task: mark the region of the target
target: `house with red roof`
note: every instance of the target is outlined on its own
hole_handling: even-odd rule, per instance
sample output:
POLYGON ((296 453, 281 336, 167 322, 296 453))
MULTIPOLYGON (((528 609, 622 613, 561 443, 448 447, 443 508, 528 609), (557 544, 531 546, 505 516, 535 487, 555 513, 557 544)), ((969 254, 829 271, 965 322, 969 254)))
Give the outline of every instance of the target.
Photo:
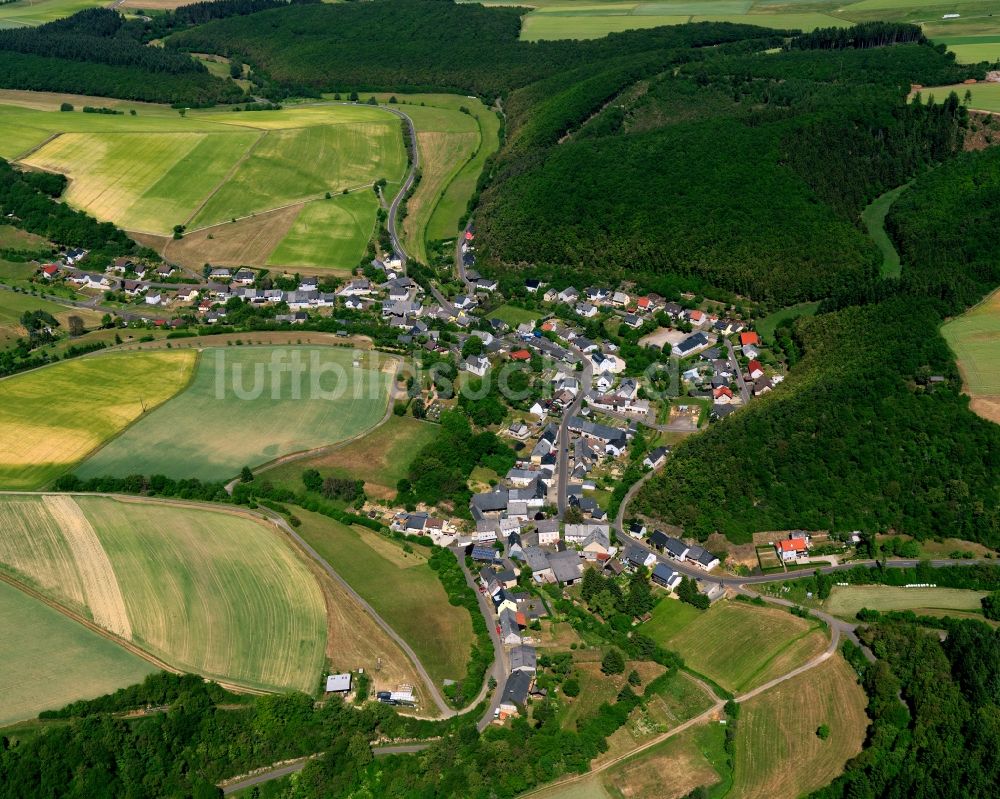
POLYGON ((59 269, 58 264, 47 264, 41 269, 43 276, 47 279, 51 279, 57 276, 59 269))
POLYGON ((653 301, 648 297, 644 296, 638 298, 636 302, 636 306, 638 311, 647 312, 653 310, 653 301))
POLYGON ((760 342, 758 334, 754 331, 746 331, 740 333, 739 336, 741 346, 745 346, 749 345, 758 346, 760 342))
POLYGON ((754 359, 749 362, 748 367, 748 374, 752 380, 756 380, 764 376, 764 372, 762 366, 758 360, 754 359))
POLYGON ((515 361, 530 361, 531 357, 531 353, 526 349, 520 349, 510 353, 510 358, 515 361))
POLYGON ((716 404, 729 404, 735 402, 735 398, 731 389, 727 386, 721 386, 713 389, 713 399, 716 404))
POLYGON ((778 541, 775 546, 778 555, 784 561, 793 561, 800 557, 804 557, 808 555, 808 543, 806 539, 802 537, 796 537, 778 541))

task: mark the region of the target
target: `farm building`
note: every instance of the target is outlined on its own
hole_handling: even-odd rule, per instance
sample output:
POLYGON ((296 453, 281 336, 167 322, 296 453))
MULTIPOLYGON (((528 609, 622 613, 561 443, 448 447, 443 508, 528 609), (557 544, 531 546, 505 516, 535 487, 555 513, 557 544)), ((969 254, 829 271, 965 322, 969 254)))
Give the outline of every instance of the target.
POLYGON ((352 675, 348 673, 328 675, 326 682, 326 687, 325 689, 327 693, 348 693, 351 689, 352 675))

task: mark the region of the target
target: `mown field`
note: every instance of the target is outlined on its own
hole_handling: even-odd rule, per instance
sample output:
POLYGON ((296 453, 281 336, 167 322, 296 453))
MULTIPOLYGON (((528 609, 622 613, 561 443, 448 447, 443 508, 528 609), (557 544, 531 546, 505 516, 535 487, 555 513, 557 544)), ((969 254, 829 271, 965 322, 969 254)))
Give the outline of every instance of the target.
POLYGON ((324 199, 306 203, 295 218, 288 232, 267 259, 269 265, 290 268, 320 268, 333 270, 349 275, 362 259, 373 231, 378 199, 372 190, 366 188, 346 195, 337 195, 328 200, 324 199))
POLYGON ((316 469, 323 475, 364 480, 366 493, 373 498, 390 500, 395 498, 397 481, 407 476, 410 464, 418 451, 436 436, 438 425, 406 417, 392 415, 385 423, 361 438, 324 454, 278 466, 266 472, 266 478, 278 487, 286 487, 294 491, 302 491, 301 473, 307 469, 316 469))
POLYGON ((1000 290, 989 296, 981 303, 960 316, 950 320, 941 327, 941 332, 955 354, 964 382, 964 389, 972 398, 971 409, 988 420, 1000 423, 1000 290))
POLYGON ((22 315, 28 311, 44 311, 55 317, 62 327, 63 332, 67 330, 69 316, 79 316, 87 327, 99 325, 101 315, 93 311, 81 309, 71 309, 53 302, 28 295, 6 291, 0 291, 0 348, 8 345, 26 333, 20 322, 22 315))
POLYGON ((302 346, 293 348, 261 347, 207 348, 202 354, 190 388, 145 417, 82 464, 76 471, 82 477, 136 474, 164 474, 171 477, 222 480, 235 476, 244 465, 257 466, 286 454, 334 443, 364 432, 383 418, 388 400, 388 376, 377 369, 354 368, 350 349, 302 346), (302 371, 294 377, 291 371, 293 362, 302 365, 302 371))
POLYGON ((302 521, 299 533, 338 573, 361 596, 407 641, 438 686, 446 679, 462 679, 474 637, 468 610, 450 605, 446 594, 436 575, 426 563, 425 550, 415 545, 409 553, 399 544, 374 532, 359 528, 350 528, 324 516, 297 509, 296 514, 302 521))
POLYGON ((680 654, 691 669, 708 677, 726 689, 738 693, 751 689, 804 663, 824 650, 827 643, 825 635, 814 625, 783 610, 753 606, 743 603, 721 601, 688 621, 660 622, 659 628, 674 631, 665 638, 657 634, 658 625, 644 629, 664 645, 680 654))
POLYGON ((153 665, 6 583, 0 582, 0 670, 4 675, 0 685, 0 725, 35 717, 40 711, 58 708, 78 699, 93 698, 140 681, 156 669, 153 665))
POLYGON ((0 5, 0 28, 23 27, 32 27, 70 15, 87 8, 104 5, 100 0, 18 0, 8 4, 0 5))
POLYGON ((76 359, 0 380, 0 488, 21 490, 40 488, 84 458, 90 452, 117 434, 143 414, 143 408, 153 409, 185 386, 195 366, 195 352, 161 352, 114 354, 76 359))
POLYGON ((5 570, 71 609, 173 666, 229 682, 265 689, 315 691, 325 662, 327 621, 324 597, 311 570, 273 529, 251 517, 203 508, 89 496, 10 496, 0 499, 0 562, 5 570))
POLYGON ((863 608, 882 611, 911 610, 921 613, 926 611, 930 615, 936 615, 941 611, 980 611, 981 599, 986 592, 943 588, 911 588, 871 585, 834 586, 823 608, 833 615, 851 619, 863 608))
POLYGON ((734 777, 731 795, 747 799, 773 799, 802 796, 825 785, 842 771, 846 761, 860 752, 868 721, 864 711, 866 698, 854 672, 839 656, 742 704, 737 730, 734 777), (824 724, 830 728, 830 736, 824 742, 816 734, 818 727, 824 724))

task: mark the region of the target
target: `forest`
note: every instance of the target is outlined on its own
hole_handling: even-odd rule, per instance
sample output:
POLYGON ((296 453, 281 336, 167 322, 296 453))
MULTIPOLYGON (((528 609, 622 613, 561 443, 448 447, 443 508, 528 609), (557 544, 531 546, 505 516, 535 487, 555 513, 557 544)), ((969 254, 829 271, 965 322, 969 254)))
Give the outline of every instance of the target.
POLYGON ((857 646, 845 641, 845 653, 859 673, 869 699, 868 715, 871 720, 864 751, 848 763, 844 774, 827 787, 811 794, 811 799, 871 799, 887 797, 986 799, 995 795, 1000 776, 1000 631, 975 620, 933 619, 947 634, 942 642, 933 632, 911 623, 888 620, 859 631, 861 638, 879 659, 869 664, 857 646))
POLYGON ((128 25, 116 10, 92 7, 70 17, 31 28, 14 28, 0 31, 0 83, 4 88, 67 92, 192 106, 237 101, 244 98, 244 92, 235 84, 210 75, 204 65, 186 55, 158 47, 146 47, 134 34, 136 29, 128 25))
POLYGON ((995 546, 1000 545, 1000 428, 970 413, 952 354, 937 329, 945 316, 959 312, 1000 282, 1000 242, 989 233, 1000 223, 1000 150, 963 154, 920 178, 892 210, 888 227, 904 260, 901 280, 872 281, 858 304, 796 322, 792 334, 804 355, 782 388, 677 447, 666 467, 636 498, 640 510, 685 525, 688 532, 704 536, 718 528, 735 541, 748 541, 753 531, 790 528, 881 531, 891 529, 925 538, 942 532, 995 546), (932 374, 946 379, 932 386, 932 374))

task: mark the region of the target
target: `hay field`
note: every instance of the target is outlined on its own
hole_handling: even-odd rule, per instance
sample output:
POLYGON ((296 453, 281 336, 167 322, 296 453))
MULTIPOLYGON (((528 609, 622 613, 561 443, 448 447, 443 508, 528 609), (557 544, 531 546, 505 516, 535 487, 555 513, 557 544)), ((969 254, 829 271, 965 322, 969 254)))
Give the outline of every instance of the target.
POLYGON ((218 134, 177 132, 120 134, 68 133, 59 136, 22 161, 29 166, 65 174, 73 178, 65 193, 66 202, 104 221, 112 221, 124 228, 143 232, 167 233, 177 224, 185 223, 191 210, 206 198, 260 136, 255 132, 234 131, 218 134))
POLYGON ((439 687, 444 679, 464 678, 466 665, 474 638, 469 611, 450 605, 443 587, 435 574, 426 563, 425 549, 414 545, 412 553, 407 553, 395 542, 366 529, 350 528, 322 515, 295 509, 302 522, 299 533, 338 573, 411 646, 431 677, 439 687))
POLYGON ((345 188, 351 189, 371 184, 380 177, 398 183, 405 170, 405 153, 397 120, 386 115, 388 121, 347 124, 319 124, 289 129, 269 129, 231 176, 193 217, 190 226, 195 228, 249 215, 254 212, 323 196, 324 192, 339 193, 345 188))
POLYGON ((75 359, 4 379, 0 383, 0 488, 21 490, 41 488, 142 415, 144 402, 147 409, 154 408, 185 386, 195 365, 195 352, 160 352, 113 354, 75 359))
POLYGON ((105 5, 102 0, 19 0, 9 4, 0 5, 0 28, 27 27, 32 27, 71 15, 84 9, 105 5))
POLYGON ((153 665, 66 617, 54 609, 0 581, 0 671, 4 676, 0 683, 0 726, 35 717, 43 710, 60 708, 73 701, 94 698, 140 681, 147 675, 157 670, 153 665))
POLYGON ((345 195, 335 195, 330 200, 323 199, 307 203, 302 207, 287 233, 267 259, 268 265, 286 267, 292 270, 299 268, 316 268, 333 270, 348 276, 365 254, 368 242, 373 232, 378 200, 373 190, 364 189, 345 195))
POLYGON ((388 402, 388 374, 352 363, 352 351, 343 348, 304 347, 241 347, 207 348, 203 353, 190 388, 142 419, 95 454, 76 470, 81 477, 158 473, 177 478, 193 477, 204 480, 224 480, 236 475, 244 465, 257 466, 283 455, 345 440, 372 427, 383 418, 388 402), (290 367, 297 362, 304 369, 294 379, 290 367))
POLYGON ((737 729, 733 795, 746 799, 792 799, 818 789, 842 772, 844 764, 861 750, 868 721, 864 711, 866 699, 853 670, 837 655, 814 669, 783 683, 743 704, 737 729), (829 725, 832 735, 824 742, 814 733, 821 724, 829 725))
POLYGON ((93 497, 77 497, 77 503, 97 532, 117 575, 133 631, 133 641, 177 667, 259 688, 315 691, 325 662, 326 642, 325 602, 314 575, 276 531, 253 519, 226 512, 93 497))
POLYGON ((972 398, 971 409, 981 416, 994 422, 1000 423, 1000 292, 999 290, 965 313, 946 322, 941 328, 941 332, 955 354, 964 382, 964 389, 972 398))
POLYGON ((753 606, 743 603, 720 601, 682 628, 680 632, 662 641, 664 645, 678 652, 692 669, 707 676, 728 690, 739 692, 748 690, 807 661, 826 647, 826 638, 813 624, 782 610, 753 606))
POLYGON ((307 469, 317 469, 322 475, 364 480, 366 494, 373 498, 391 500, 395 498, 397 482, 407 475, 410 464, 419 450, 435 438, 439 429, 437 425, 412 418, 393 416, 384 424, 357 440, 317 456, 284 464, 266 472, 267 479, 279 487, 286 487, 296 492, 302 490, 301 473, 307 469))
POLYGON ((944 588, 911 588, 871 585, 834 586, 823 608, 832 614, 852 620, 862 608, 884 611, 913 610, 919 613, 927 611, 929 615, 938 615, 932 612, 953 610, 962 611, 980 611, 981 599, 987 592, 944 588))

